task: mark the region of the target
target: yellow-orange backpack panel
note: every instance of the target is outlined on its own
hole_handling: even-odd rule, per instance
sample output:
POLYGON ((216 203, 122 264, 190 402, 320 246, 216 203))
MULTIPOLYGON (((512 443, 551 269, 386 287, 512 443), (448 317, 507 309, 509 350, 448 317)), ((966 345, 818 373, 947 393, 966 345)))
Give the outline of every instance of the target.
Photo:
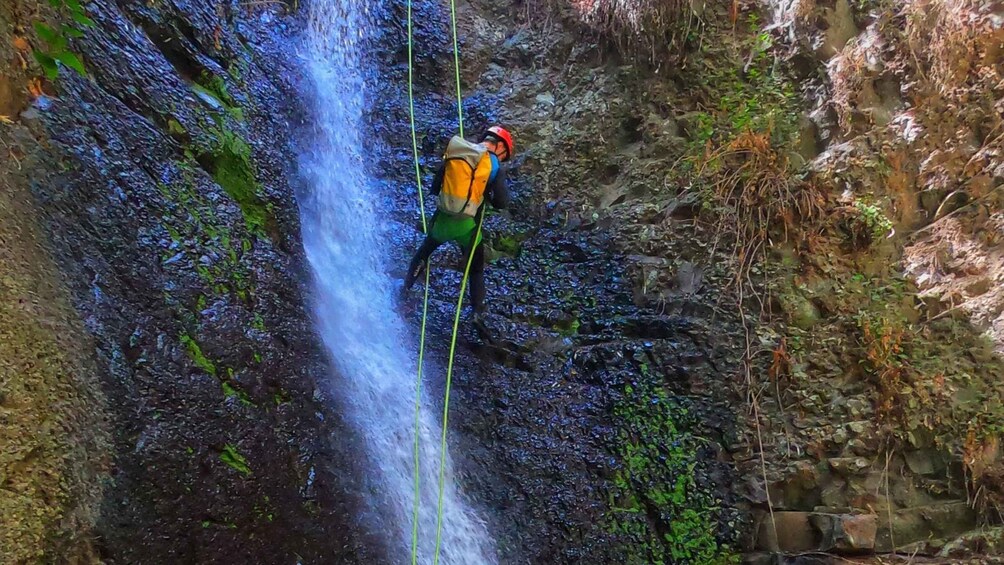
POLYGON ((492 163, 487 149, 483 145, 471 143, 459 136, 455 136, 450 139, 444 158, 444 178, 438 201, 438 210, 452 215, 474 217, 484 200, 484 195, 492 170, 492 163))

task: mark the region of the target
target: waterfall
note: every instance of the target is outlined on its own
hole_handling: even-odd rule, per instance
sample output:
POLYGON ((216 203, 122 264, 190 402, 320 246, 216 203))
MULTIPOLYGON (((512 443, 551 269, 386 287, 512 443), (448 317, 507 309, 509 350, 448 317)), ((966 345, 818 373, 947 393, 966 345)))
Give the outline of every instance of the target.
MULTIPOLYGON (((303 57, 309 79, 303 96, 312 101, 313 138, 302 144, 308 149, 300 160, 306 187, 300 197, 303 240, 316 287, 315 317, 334 369, 329 386, 344 417, 356 428, 366 448, 366 482, 373 512, 381 523, 368 525, 386 537, 387 551, 394 563, 410 563, 414 495, 415 383, 417 363, 417 338, 395 309, 395 287, 387 274, 388 240, 382 220, 391 213, 375 182, 367 176, 362 156, 365 138, 363 114, 366 94, 365 44, 373 26, 370 17, 379 4, 348 0, 312 0, 303 57)), ((496 562, 493 544, 482 521, 465 503, 449 467, 443 505, 442 564, 473 565, 496 562)), ((440 410, 423 399, 423 415, 419 425, 421 495, 419 529, 420 563, 431 563, 435 537, 438 488, 440 410)))

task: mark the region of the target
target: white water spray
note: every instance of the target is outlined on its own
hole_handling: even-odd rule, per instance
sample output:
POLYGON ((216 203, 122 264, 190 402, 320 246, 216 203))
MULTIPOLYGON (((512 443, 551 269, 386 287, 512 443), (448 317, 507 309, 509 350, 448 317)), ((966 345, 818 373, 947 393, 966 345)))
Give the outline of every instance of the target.
MULTIPOLYGON (((306 94, 313 102, 316 136, 306 145, 312 149, 301 160, 307 188, 300 201, 304 245, 317 287, 316 319, 336 370, 331 388, 339 398, 339 407, 364 440, 370 465, 367 484, 373 508, 384 523, 374 525, 387 535, 388 552, 394 563, 410 563, 414 493, 414 411, 417 341, 394 308, 394 287, 386 272, 388 242, 380 219, 390 216, 374 182, 367 177, 362 158, 365 81, 362 46, 371 27, 369 3, 352 0, 315 0, 311 2, 310 26, 307 31, 305 61, 314 91, 306 94)), ((448 467, 444 501, 441 563, 448 565, 475 565, 495 563, 494 547, 483 523, 464 503, 448 467)), ((438 487, 439 441, 438 411, 426 403, 420 425, 420 476, 419 563, 431 563, 435 540, 438 487)))

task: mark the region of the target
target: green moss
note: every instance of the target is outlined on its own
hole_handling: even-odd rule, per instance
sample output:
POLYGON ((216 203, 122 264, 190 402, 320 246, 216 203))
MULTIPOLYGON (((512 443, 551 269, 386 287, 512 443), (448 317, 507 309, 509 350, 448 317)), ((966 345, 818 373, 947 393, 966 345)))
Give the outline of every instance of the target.
POLYGON ((662 563, 698 563, 703 564, 736 563, 738 558, 731 549, 720 544, 716 534, 722 504, 711 490, 699 484, 696 477, 699 463, 698 451, 703 440, 685 430, 694 425, 687 410, 673 401, 658 385, 626 386, 623 399, 614 407, 619 426, 614 447, 621 465, 614 477, 610 501, 613 519, 607 528, 623 540, 627 564, 636 565, 662 563))
POLYGON ((210 156, 212 174, 213 178, 235 202, 241 210, 249 231, 257 235, 263 235, 272 214, 268 206, 259 196, 260 188, 252 161, 250 146, 237 134, 222 127, 214 131, 215 143, 210 156))
POLYGON ((187 135, 187 131, 177 119, 170 118, 167 123, 169 132, 172 136, 177 137, 183 137, 187 135))
POLYGON ((216 96, 221 101, 229 106, 236 106, 236 103, 229 91, 225 81, 222 77, 206 72, 201 75, 200 80, 200 84, 207 90, 216 96))
POLYGON ((220 460, 238 472, 246 476, 251 474, 251 470, 247 460, 244 456, 242 456, 232 444, 226 444, 223 451, 220 455, 220 460))
MULTIPOLYGON (((257 235, 263 235, 266 223, 271 211, 259 196, 260 190, 251 156, 251 149, 244 139, 225 125, 223 120, 218 117, 214 118, 216 125, 210 129, 213 136, 212 146, 208 156, 208 165, 214 179, 239 206, 244 216, 248 229, 257 235)), ((244 121, 244 114, 229 91, 223 78, 209 73, 204 73, 192 87, 198 93, 215 101, 219 107, 237 121, 244 121)))
MULTIPOLYGON (((250 407, 254 405, 249 396, 243 391, 236 388, 228 381, 223 381, 221 385, 225 396, 228 398, 233 397, 237 398, 242 405, 250 407)), ((230 371, 232 374, 232 369, 230 371)))
POLYGON ((265 325, 263 319, 259 313, 255 313, 251 326, 255 329, 261 331, 265 331, 265 325))
MULTIPOLYGON (((173 182, 159 185, 160 191, 165 200, 165 209, 162 214, 162 224, 170 235, 174 246, 161 254, 165 261, 172 258, 179 251, 183 251, 199 276, 213 294, 224 294, 232 292, 242 301, 248 302, 253 291, 249 270, 240 260, 250 247, 246 238, 241 238, 241 249, 236 248, 233 243, 239 239, 233 234, 233 228, 217 214, 216 205, 198 186, 195 168, 189 165, 181 165, 179 177, 173 182), (208 264, 202 263, 202 258, 207 255, 219 258, 208 264)), ((197 313, 203 311, 210 298, 201 295, 194 306, 197 313)))
POLYGON ((278 406, 282 404, 290 401, 290 397, 286 391, 279 391, 272 396, 276 406, 278 406))
POLYGON ((518 257, 520 253, 522 244, 528 236, 527 232, 518 234, 502 235, 495 239, 492 244, 493 249, 499 254, 511 257, 518 257))
POLYGON ((186 334, 182 334, 179 338, 181 342, 186 348, 190 357, 197 366, 213 376, 217 376, 217 368, 211 361, 204 356, 198 343, 190 336, 186 334))
POLYGON ((553 329, 565 337, 577 335, 581 324, 580 320, 576 317, 570 319, 554 325, 553 329))
MULTIPOLYGON (((196 83, 192 85, 192 89, 202 97, 211 99, 213 105, 219 107, 237 121, 245 121, 243 110, 238 104, 229 91, 225 81, 222 77, 206 72, 201 75, 196 83)), ((231 69, 236 68, 232 66, 231 69)))

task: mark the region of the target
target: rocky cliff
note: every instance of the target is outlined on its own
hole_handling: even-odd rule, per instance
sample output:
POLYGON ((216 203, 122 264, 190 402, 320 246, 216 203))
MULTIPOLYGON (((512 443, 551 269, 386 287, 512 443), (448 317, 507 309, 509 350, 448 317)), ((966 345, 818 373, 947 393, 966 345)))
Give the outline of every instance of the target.
POLYGON ((16 335, 13 363, 34 372, 5 371, 3 402, 5 424, 38 436, 36 447, 12 436, 17 452, 4 460, 4 492, 14 492, 15 511, 38 516, 25 526, 31 537, 4 537, 4 554, 19 562, 72 560, 78 556, 65 548, 90 545, 96 550, 82 554, 112 562, 287 562, 293 559, 367 558, 351 530, 337 526, 351 521, 352 440, 327 407, 327 364, 305 308, 307 281, 294 196, 296 178, 292 127, 303 117, 294 94, 292 7, 175 1, 146 3, 89 1, 80 15, 69 1, 55 8, 30 2, 5 3, 0 14, 4 26, 2 99, 5 200, 5 266, 4 305, 18 315, 4 316, 5 335, 16 335), (44 79, 32 51, 59 60, 58 77, 44 79), (54 494, 43 496, 31 482, 40 482, 54 494), (100 485, 104 494, 97 508, 92 494, 100 485), (110 422, 110 438, 97 433, 110 422))

